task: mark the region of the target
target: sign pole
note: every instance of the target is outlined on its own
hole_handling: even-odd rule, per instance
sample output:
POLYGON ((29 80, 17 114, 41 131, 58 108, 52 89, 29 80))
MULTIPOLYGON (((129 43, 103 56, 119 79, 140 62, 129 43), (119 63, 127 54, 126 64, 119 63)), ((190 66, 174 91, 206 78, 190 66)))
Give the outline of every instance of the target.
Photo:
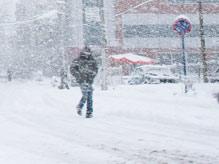
POLYGON ((184 16, 179 16, 175 21, 173 25, 173 30, 177 32, 181 37, 182 51, 182 59, 183 69, 184 77, 185 89, 185 93, 189 92, 188 91, 187 76, 187 59, 185 51, 185 34, 190 32, 192 27, 191 22, 184 16))
POLYGON ((182 50, 183 64, 183 71, 184 75, 185 89, 185 93, 189 92, 188 91, 188 88, 186 83, 187 77, 187 64, 186 66, 187 63, 185 49, 185 36, 183 35, 181 35, 182 43, 182 50))

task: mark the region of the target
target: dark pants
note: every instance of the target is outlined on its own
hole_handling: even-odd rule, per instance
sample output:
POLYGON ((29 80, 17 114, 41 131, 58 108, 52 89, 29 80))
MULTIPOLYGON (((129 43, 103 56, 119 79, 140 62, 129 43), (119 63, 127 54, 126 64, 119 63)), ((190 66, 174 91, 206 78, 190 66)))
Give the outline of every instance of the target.
POLYGON ((93 111, 93 88, 91 84, 83 83, 84 84, 80 84, 80 88, 82 93, 82 97, 78 105, 78 106, 81 110, 87 101, 87 111, 88 113, 92 113, 93 111))

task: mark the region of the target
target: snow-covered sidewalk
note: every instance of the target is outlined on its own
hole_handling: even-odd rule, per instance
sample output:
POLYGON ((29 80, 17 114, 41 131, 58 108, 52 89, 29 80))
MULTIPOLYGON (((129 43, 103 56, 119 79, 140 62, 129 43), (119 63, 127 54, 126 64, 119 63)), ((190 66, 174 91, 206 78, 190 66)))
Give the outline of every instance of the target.
POLYGON ((75 108, 80 98, 81 94, 79 88, 75 87, 68 90, 59 90, 50 86, 49 84, 41 84, 34 82, 14 82, 10 83, 0 83, 0 129, 1 133, 0 138, 0 163, 5 164, 162 164, 166 163, 171 164, 185 164, 189 163, 202 164, 215 164, 219 163, 219 105, 212 95, 214 92, 219 91, 219 84, 202 84, 196 85, 196 94, 183 95, 183 86, 180 84, 126 86, 118 86, 114 89, 110 89, 107 91, 102 91, 97 87, 94 93, 94 118, 88 119, 76 115, 75 108))

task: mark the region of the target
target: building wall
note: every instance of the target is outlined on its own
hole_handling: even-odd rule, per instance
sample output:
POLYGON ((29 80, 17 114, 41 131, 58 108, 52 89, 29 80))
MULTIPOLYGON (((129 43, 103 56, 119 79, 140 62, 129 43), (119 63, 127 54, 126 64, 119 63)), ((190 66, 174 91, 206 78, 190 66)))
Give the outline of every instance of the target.
MULTIPOLYGON (((178 15, 174 14, 152 14, 125 14, 123 17, 123 33, 124 39, 123 46, 129 48, 133 46, 140 48, 180 48, 181 46, 180 42, 180 38, 173 30, 172 25, 178 15)), ((215 14, 204 15, 205 25, 205 30, 206 48, 212 48, 216 45, 214 43, 219 42, 219 25, 217 20, 219 15, 215 14)), ((185 14, 190 20, 192 24, 192 31, 186 35, 185 42, 187 48, 195 48, 200 47, 199 27, 199 23, 198 14, 185 14)))
MULTIPOLYGON (((181 52, 181 41, 179 36, 173 31, 172 26, 175 20, 179 15, 183 15, 187 16, 190 20, 192 24, 192 29, 191 33, 187 34, 185 41, 187 53, 200 55, 200 48, 199 25, 199 19, 198 4, 196 0, 150 0, 146 1, 136 0, 116 0, 115 11, 116 27, 115 34, 118 45, 110 48, 109 53, 116 53, 133 52, 153 56, 169 54, 172 55, 172 54, 179 55, 181 52)), ((203 7, 205 31, 205 36, 207 52, 209 55, 219 52, 219 23, 218 19, 219 15, 219 0, 203 0, 203 7)))

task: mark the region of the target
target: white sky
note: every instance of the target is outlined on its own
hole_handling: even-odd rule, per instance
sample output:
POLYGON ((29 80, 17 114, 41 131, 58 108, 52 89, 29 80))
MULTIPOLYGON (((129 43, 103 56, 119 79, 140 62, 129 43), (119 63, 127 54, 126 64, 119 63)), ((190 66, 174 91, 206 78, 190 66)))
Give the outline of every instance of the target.
POLYGON ((6 8, 4 7, 8 8, 8 10, 12 15, 14 13, 15 9, 15 5, 18 0, 0 0, 0 7, 2 8, 6 8))

